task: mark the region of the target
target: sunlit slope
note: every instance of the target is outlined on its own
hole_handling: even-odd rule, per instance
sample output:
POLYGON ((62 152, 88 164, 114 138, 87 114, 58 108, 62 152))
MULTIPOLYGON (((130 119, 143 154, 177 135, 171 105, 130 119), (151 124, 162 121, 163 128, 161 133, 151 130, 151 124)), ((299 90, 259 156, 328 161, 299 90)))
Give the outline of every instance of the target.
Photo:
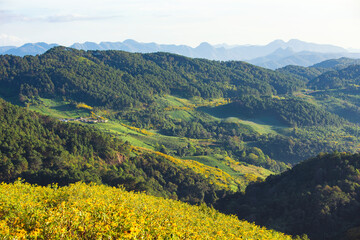
POLYGON ((224 215, 204 206, 192 206, 176 201, 153 197, 142 193, 134 193, 101 185, 88 185, 80 183, 61 188, 39 187, 18 182, 12 184, 1 184, 0 189, 0 237, 4 239, 125 239, 291 239, 290 236, 254 225, 245 221, 239 221, 236 217, 224 215))
POLYGON ((61 186, 80 181, 87 182, 101 183, 113 186, 123 185, 126 190, 144 191, 148 194, 168 198, 177 199, 194 204, 206 203, 212 204, 231 189, 238 190, 237 184, 232 187, 219 184, 215 185, 206 175, 192 169, 183 167, 162 156, 147 152, 139 154, 133 151, 130 145, 120 140, 113 135, 97 130, 89 125, 69 122, 65 123, 49 117, 10 104, 0 99, 0 182, 14 182, 19 176, 29 182, 45 186, 52 183, 57 183, 61 186))
MULTIPOLYGON (((242 191, 251 182, 265 178, 273 172, 252 165, 238 162, 226 160, 226 156, 219 155, 213 156, 194 156, 183 157, 191 160, 181 160, 180 157, 170 157, 177 154, 170 149, 187 148, 189 143, 198 146, 213 144, 217 141, 213 139, 191 139, 184 137, 166 136, 155 130, 147 130, 135 127, 128 122, 124 121, 110 119, 108 123, 100 123, 92 126, 96 127, 104 131, 108 131, 115 135, 123 141, 128 141, 131 145, 136 146, 134 150, 141 150, 141 152, 148 152, 155 153, 166 158, 179 166, 190 169, 207 178, 220 187, 228 190, 237 191, 239 187, 242 191), (165 145, 170 154, 165 154, 161 153, 157 150, 159 145, 165 145), (203 161, 203 159, 211 159, 211 161, 203 161)), ((41 98, 42 104, 28 106, 31 109, 46 114, 63 118, 89 117, 90 110, 78 109, 70 103, 59 99, 47 99, 41 98)), ((168 95, 157 100, 169 113, 176 111, 187 113, 193 115, 197 115, 196 108, 206 106, 219 106, 227 103, 228 101, 224 99, 217 99, 212 101, 208 101, 201 99, 195 99, 191 101, 168 95)), ((111 111, 92 110, 98 114, 106 117, 110 117, 111 111), (102 115, 107 113, 109 115, 102 115)))
POLYGON ((189 159, 182 159, 178 158, 159 152, 153 151, 149 149, 138 147, 134 147, 133 151, 144 152, 150 152, 163 157, 168 160, 185 169, 190 169, 196 173, 206 178, 210 183, 215 185, 221 189, 231 190, 235 192, 239 190, 245 190, 246 186, 250 183, 264 180, 268 176, 273 173, 265 169, 253 166, 247 167, 229 158, 225 166, 228 165, 228 169, 223 170, 218 167, 211 167, 212 163, 205 164, 201 163, 198 159, 193 160, 189 159), (226 172, 233 172, 232 176, 226 172))

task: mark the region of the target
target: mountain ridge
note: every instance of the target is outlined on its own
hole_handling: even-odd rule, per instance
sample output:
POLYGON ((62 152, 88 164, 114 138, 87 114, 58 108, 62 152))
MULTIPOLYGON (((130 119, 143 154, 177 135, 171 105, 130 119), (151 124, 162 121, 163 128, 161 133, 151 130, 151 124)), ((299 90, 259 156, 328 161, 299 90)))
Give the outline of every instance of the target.
MULTIPOLYGON (((331 45, 311 43, 302 41, 296 39, 292 39, 287 42, 280 40, 275 40, 266 45, 233 45, 231 46, 226 44, 212 45, 206 42, 202 42, 196 47, 192 47, 185 45, 147 43, 138 42, 132 39, 128 39, 122 42, 103 42, 97 43, 93 42, 75 43, 69 46, 79 50, 119 50, 131 52, 147 53, 160 52, 167 52, 181 55, 193 58, 203 58, 211 60, 227 61, 232 60, 236 60, 247 61, 258 66, 273 69, 282 67, 286 65, 293 64, 303 66, 310 66, 319 62, 332 58, 347 57, 360 58, 360 53, 352 53, 341 47, 331 45), (279 54, 282 50, 287 50, 288 54, 279 54)), ((20 56, 41 54, 55 46, 59 46, 58 44, 36 43, 27 43, 20 47, 0 47, 0 54, 8 54, 20 56)))
POLYGON ((360 54, 354 53, 320 53, 305 51, 298 52, 294 52, 290 55, 290 51, 283 51, 282 54, 278 50, 266 56, 250 60, 249 59, 249 63, 266 68, 273 69, 277 69, 285 66, 292 65, 296 65, 306 67, 312 66, 327 60, 342 58, 359 58, 360 54))

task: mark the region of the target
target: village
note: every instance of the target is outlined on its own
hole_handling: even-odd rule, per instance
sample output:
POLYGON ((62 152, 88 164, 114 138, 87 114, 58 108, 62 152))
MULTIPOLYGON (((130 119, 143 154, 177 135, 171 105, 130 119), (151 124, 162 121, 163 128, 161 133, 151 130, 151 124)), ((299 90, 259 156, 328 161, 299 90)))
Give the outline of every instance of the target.
POLYGON ((86 123, 92 124, 99 123, 104 123, 108 122, 108 119, 106 119, 100 116, 96 116, 99 118, 89 117, 85 118, 85 117, 72 118, 66 119, 59 119, 60 121, 65 122, 77 122, 75 121, 86 123))

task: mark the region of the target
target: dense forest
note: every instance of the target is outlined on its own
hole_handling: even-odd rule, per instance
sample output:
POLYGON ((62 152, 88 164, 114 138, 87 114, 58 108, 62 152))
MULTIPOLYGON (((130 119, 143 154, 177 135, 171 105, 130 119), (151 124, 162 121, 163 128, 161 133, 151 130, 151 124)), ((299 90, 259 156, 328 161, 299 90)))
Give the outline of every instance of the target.
POLYGON ((332 154, 321 154, 314 158, 305 161, 297 165, 290 170, 285 172, 280 175, 274 175, 267 178, 265 182, 251 185, 248 187, 245 194, 236 194, 219 203, 218 207, 228 213, 236 213, 240 219, 244 219, 291 234, 306 233, 312 239, 340 239, 346 235, 345 233, 348 229, 360 226, 360 220, 358 216, 360 209, 360 154, 337 153, 337 152, 332 154))

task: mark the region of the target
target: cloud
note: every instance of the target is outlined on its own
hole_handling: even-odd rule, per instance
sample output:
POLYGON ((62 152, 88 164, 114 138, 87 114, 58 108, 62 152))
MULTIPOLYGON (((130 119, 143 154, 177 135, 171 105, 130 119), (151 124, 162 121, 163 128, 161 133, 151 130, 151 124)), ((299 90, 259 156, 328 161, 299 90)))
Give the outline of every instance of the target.
POLYGON ((0 34, 0 46, 18 46, 24 43, 24 41, 20 38, 18 37, 5 34, 0 34))
POLYGON ((22 21, 28 21, 31 19, 23 15, 19 14, 15 14, 11 12, 2 10, 0 10, 0 22, 1 24, 13 22, 22 21))
POLYGON ((120 17, 121 16, 92 16, 94 17, 80 15, 76 14, 69 14, 65 15, 62 15, 48 16, 42 19, 43 21, 52 22, 66 22, 85 21, 90 21, 103 20, 120 17))
POLYGON ((103 20, 121 17, 122 16, 88 16, 77 14, 60 14, 48 16, 35 16, 37 17, 22 15, 24 14, 15 14, 11 12, 2 10, 0 10, 0 23, 2 24, 14 22, 66 22, 87 21, 92 21, 103 20))

